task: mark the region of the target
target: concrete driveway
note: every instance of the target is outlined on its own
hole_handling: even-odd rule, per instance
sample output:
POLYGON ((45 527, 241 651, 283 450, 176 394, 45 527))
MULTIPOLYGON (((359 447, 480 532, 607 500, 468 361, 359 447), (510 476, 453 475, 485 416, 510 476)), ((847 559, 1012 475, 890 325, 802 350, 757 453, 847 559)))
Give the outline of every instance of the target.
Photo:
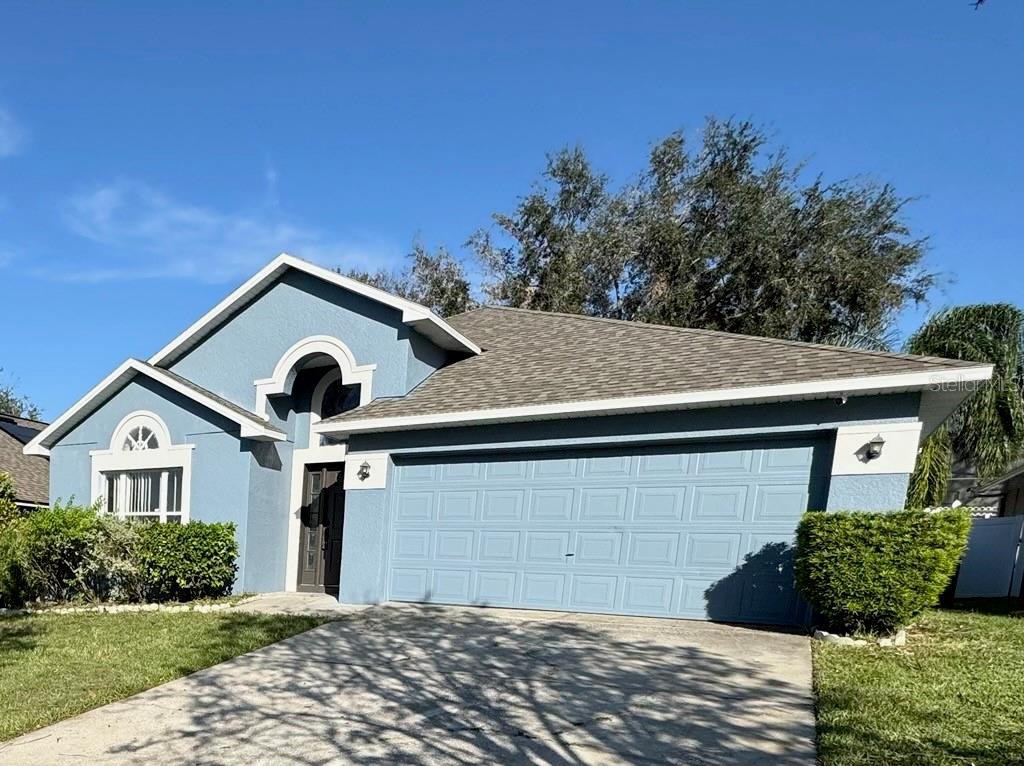
POLYGON ((476 764, 481 762, 551 764, 671 763, 688 764, 813 764, 814 731, 808 639, 800 636, 697 622, 459 608, 388 606, 369 610, 0 745, 0 762, 5 764, 134 763, 271 764, 379 763, 476 764))

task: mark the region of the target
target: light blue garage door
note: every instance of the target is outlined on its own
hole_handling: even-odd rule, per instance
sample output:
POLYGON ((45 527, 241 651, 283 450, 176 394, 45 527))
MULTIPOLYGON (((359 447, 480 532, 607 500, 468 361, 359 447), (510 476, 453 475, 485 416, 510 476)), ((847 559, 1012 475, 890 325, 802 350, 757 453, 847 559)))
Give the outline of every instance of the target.
POLYGON ((793 532, 802 513, 810 507, 822 507, 826 485, 825 448, 815 441, 718 444, 714 445, 568 453, 479 455, 443 459, 397 461, 392 499, 387 580, 391 600, 681 617, 781 624, 802 622, 805 610, 794 594, 791 563, 793 532))

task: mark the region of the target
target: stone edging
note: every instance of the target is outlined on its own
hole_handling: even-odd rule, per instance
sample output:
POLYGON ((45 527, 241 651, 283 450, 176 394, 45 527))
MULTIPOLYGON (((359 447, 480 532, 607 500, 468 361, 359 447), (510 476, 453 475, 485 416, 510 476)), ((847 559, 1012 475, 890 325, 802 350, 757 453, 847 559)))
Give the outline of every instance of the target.
POLYGON ((854 639, 854 637, 835 634, 822 630, 815 630, 812 638, 823 642, 846 646, 865 646, 872 644, 882 647, 896 647, 905 646, 907 639, 906 631, 901 629, 895 635, 868 640, 864 639, 854 639))
POLYGON ((202 603, 198 604, 186 603, 102 604, 80 606, 59 606, 39 608, 24 608, 16 609, 0 608, 0 616, 24 615, 59 614, 118 613, 145 612, 159 611, 164 612, 196 612, 203 613, 225 611, 241 606, 255 600, 255 595, 235 601, 222 603, 202 603))

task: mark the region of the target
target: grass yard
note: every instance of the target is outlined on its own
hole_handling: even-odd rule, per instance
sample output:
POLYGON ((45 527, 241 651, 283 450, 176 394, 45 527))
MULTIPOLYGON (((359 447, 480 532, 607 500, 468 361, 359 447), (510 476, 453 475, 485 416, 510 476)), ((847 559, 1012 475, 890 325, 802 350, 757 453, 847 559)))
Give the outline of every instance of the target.
POLYGON ((1024 605, 978 604, 970 608, 927 611, 911 632, 906 648, 898 649, 844 647, 813 642, 815 690, 818 708, 819 757, 823 766, 927 764, 989 765, 1024 764, 1024 618, 1008 613, 1024 605))
POLYGON ((318 617, 266 616, 239 613, 143 612, 104 614, 35 615, 0 617, 0 741, 4 740, 138 692, 290 636, 323 623, 318 617))

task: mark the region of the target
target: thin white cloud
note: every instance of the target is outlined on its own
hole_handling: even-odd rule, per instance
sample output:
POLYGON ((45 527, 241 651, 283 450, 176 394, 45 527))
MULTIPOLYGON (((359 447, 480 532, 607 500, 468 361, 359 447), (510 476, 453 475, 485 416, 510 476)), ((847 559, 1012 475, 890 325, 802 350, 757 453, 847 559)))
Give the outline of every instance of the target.
POLYGON ((27 129, 17 121, 12 113, 7 109, 0 107, 0 158, 16 155, 26 144, 29 136, 27 129))
POLYGON ((278 207, 280 202, 277 189, 278 179, 278 173, 275 166, 268 158, 265 164, 264 174, 265 186, 265 204, 269 207, 278 207))
POLYGON ((331 267, 374 269, 393 264, 402 256, 400 249, 388 243, 370 240, 343 242, 316 228, 286 218, 276 209, 234 213, 182 202, 146 184, 124 179, 77 194, 69 200, 64 214, 72 232, 95 244, 86 267, 80 262, 46 270, 63 280, 92 282, 127 279, 173 277, 211 282, 224 281, 250 274, 280 252, 288 252, 331 267))

